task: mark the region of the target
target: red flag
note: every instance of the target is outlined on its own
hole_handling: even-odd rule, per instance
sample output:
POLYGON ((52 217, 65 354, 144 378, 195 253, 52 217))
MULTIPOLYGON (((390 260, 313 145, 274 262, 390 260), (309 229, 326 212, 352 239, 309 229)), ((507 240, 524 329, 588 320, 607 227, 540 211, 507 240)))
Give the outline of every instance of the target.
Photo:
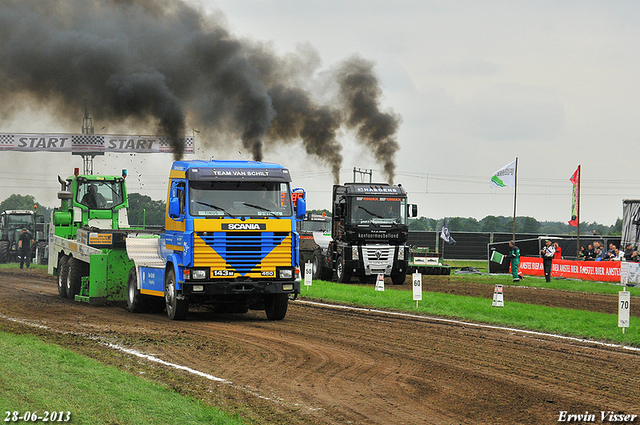
POLYGON ((579 193, 580 171, 580 165, 578 167, 569 180, 573 183, 573 190, 572 207, 571 220, 568 222, 570 226, 577 227, 578 225, 579 201, 579 193))

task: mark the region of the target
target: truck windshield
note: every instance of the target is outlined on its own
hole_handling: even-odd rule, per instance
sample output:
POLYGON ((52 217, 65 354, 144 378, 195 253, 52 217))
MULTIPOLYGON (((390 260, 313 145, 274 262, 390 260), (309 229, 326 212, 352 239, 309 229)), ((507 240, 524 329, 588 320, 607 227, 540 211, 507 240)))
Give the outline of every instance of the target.
POLYGON ((19 215, 15 214, 7 214, 7 221, 8 227, 13 228, 17 228, 32 227, 33 221, 33 216, 24 214, 19 215))
POLYGON ((81 204, 86 206, 91 209, 104 210, 108 210, 123 203, 123 191, 122 182, 99 180, 93 180, 84 182, 78 184, 78 188, 76 201, 81 204))
POLYGON ((321 232, 325 233, 331 231, 331 221, 322 221, 307 220, 300 222, 300 230, 304 231, 317 232, 321 232))
POLYGON ((249 216, 260 217, 277 216, 292 216, 292 209, 290 197, 289 184, 282 182, 231 182, 209 181, 190 181, 189 186, 189 207, 191 216, 223 216, 244 217, 249 216))
POLYGON ((352 199, 349 218, 351 223, 356 224, 376 223, 381 224, 387 223, 406 224, 407 220, 406 213, 406 198, 374 197, 356 197, 352 199))

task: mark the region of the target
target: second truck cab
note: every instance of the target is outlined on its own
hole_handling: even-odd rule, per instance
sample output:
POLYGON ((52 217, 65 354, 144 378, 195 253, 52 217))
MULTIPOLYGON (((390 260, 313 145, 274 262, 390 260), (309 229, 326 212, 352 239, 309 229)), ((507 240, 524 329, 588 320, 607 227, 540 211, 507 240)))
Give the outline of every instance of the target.
POLYGON ((368 184, 348 183, 344 185, 333 185, 332 237, 327 258, 328 264, 335 271, 338 282, 349 282, 352 276, 366 282, 374 282, 378 275, 388 276, 396 286, 404 283, 407 272, 409 256, 407 243, 408 233, 408 218, 417 216, 417 205, 407 204, 407 193, 401 185, 391 185, 383 183, 368 184))

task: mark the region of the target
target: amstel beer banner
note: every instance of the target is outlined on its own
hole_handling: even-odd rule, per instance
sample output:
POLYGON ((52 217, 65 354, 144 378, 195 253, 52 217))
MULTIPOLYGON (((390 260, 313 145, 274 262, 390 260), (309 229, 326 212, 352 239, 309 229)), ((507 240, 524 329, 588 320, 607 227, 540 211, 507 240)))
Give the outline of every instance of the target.
MULTIPOLYGON (((609 282, 621 282, 621 261, 581 261, 559 260, 553 259, 552 266, 551 277, 572 278, 586 280, 609 282)), ((544 276, 544 272, 542 258, 528 257, 520 257, 519 269, 524 275, 539 276, 544 276)))
MULTIPOLYGON (((0 151, 28 151, 71 152, 102 152, 125 153, 172 153, 173 151, 169 142, 169 138, 165 136, 150 136, 76 134, 36 134, 0 133, 0 151)), ((186 137, 181 139, 184 146, 183 154, 194 154, 194 137, 186 137)))

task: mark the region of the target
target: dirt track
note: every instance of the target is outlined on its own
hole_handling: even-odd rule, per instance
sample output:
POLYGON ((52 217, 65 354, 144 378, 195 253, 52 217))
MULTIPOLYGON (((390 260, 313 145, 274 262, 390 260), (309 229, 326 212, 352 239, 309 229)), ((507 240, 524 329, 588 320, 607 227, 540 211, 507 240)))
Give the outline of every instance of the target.
POLYGON ((353 424, 546 424, 557 423, 560 410, 575 414, 593 413, 610 410, 640 415, 640 353, 582 342, 427 319, 406 317, 293 302, 284 322, 268 322, 262 311, 240 315, 213 315, 205 311, 190 312, 187 322, 172 322, 164 315, 132 315, 120 306, 92 306, 58 298, 55 281, 34 273, 2 272, 0 276, 0 330, 33 333, 121 368, 146 375, 173 388, 238 413, 256 423, 353 424), (108 342, 227 380, 224 384, 165 366, 161 366, 103 345, 108 342))

